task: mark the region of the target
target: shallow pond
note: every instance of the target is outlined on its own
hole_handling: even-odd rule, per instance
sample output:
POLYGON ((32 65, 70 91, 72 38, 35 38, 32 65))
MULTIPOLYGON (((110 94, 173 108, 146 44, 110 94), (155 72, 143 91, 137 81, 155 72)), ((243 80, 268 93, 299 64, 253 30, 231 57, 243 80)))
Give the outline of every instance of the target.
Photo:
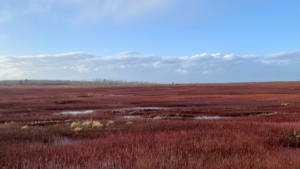
POLYGON ((130 119, 134 119, 140 117, 136 115, 126 115, 124 116, 123 117, 123 118, 130 119))
POLYGON ((82 111, 65 111, 61 113, 58 114, 73 114, 71 115, 84 114, 92 113, 95 111, 91 110, 86 110, 82 111))
POLYGON ((147 111, 158 110, 165 110, 169 108, 157 107, 134 107, 132 108, 124 108, 121 110, 141 110, 146 111, 149 110, 147 111))
POLYGON ((195 119, 199 120, 210 119, 227 119, 231 117, 214 116, 195 116, 194 120, 195 119))

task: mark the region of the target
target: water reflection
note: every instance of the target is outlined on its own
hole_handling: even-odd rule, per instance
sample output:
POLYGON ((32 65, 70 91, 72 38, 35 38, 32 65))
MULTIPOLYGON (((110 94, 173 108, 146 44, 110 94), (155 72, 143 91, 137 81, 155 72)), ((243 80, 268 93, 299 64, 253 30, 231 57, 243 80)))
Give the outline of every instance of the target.
POLYGON ((134 119, 139 117, 140 116, 132 115, 125 115, 127 116, 123 116, 123 118, 130 119, 134 119))
POLYGON ((207 119, 227 119, 231 117, 214 116, 196 116, 195 119, 200 120, 201 120, 204 119, 202 120, 207 119))
POLYGON ((87 110, 83 111, 65 111, 59 114, 73 114, 71 115, 84 114, 92 113, 95 111, 91 110, 87 110))

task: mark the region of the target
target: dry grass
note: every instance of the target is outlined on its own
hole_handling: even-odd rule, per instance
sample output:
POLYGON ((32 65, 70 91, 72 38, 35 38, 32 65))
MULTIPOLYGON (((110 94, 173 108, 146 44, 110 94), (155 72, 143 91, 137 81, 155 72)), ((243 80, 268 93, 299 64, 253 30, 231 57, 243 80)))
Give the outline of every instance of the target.
POLYGON ((296 141, 299 142, 300 142, 300 135, 296 135, 296 141))
POLYGON ((83 128, 79 127, 77 127, 73 130, 76 132, 80 132, 84 129, 83 128))
POLYGON ((94 128, 99 128, 103 127, 103 124, 101 122, 97 121, 96 121, 86 120, 88 121, 80 122, 73 122, 70 127, 72 130, 73 128, 75 132, 76 128, 78 131, 80 128, 80 132, 81 131, 85 129, 94 128))
POLYGON ((288 106, 290 104, 288 103, 281 103, 282 106, 288 106))
POLYGON ((72 128, 70 129, 73 129, 81 125, 80 124, 79 122, 73 122, 70 127, 72 128))
POLYGON ((102 128, 103 126, 103 124, 98 121, 93 121, 92 126, 92 128, 102 128))
POLYGON ((114 125, 114 121, 108 121, 106 125, 107 127, 112 126, 114 125))
POLYGON ((92 126, 92 121, 84 121, 86 122, 82 122, 81 127, 86 128, 88 128, 92 126))
POLYGON ((28 126, 22 126, 21 129, 24 130, 28 129, 28 126))

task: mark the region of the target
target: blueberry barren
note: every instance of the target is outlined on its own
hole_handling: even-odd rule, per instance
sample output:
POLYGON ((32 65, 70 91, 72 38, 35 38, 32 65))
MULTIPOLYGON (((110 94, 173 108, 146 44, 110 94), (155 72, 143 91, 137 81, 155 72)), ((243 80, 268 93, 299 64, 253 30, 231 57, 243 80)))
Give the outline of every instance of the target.
POLYGON ((262 83, 195 84, 164 85, 94 86, 0 86, 0 168, 299 168, 300 161, 300 82, 266 82, 262 83), (80 114, 63 114, 61 112, 94 110, 92 113, 80 114), (192 118, 201 116, 225 117, 227 118, 192 118), (136 118, 125 118, 131 116, 136 118))

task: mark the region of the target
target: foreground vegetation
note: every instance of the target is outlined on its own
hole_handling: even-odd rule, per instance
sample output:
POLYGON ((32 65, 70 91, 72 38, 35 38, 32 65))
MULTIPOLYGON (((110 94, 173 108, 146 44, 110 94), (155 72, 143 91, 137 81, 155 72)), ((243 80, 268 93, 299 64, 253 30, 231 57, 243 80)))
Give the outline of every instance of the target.
POLYGON ((264 83, 222 84, 192 85, 159 85, 88 87, 70 87, 64 86, 32 87, 28 86, 16 87, 0 87, 0 167, 5 168, 298 168, 300 164, 300 112, 300 90, 299 83, 264 83), (70 114, 62 114, 62 112, 73 110, 95 110, 91 113, 74 115, 70 114), (207 119, 196 119, 203 116, 211 116, 219 118, 207 119))

